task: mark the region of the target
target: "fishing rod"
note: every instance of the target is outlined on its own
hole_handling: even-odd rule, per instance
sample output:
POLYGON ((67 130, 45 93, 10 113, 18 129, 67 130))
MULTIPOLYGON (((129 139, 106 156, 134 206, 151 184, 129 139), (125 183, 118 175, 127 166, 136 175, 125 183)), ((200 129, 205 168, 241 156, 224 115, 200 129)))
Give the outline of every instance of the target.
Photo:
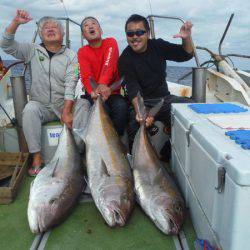
POLYGON ((151 0, 148 0, 149 7, 151 16, 153 15, 152 9, 151 0))
POLYGON ((63 0, 59 0, 62 4, 67 18, 69 19, 68 11, 67 10, 63 0))
POLYGON ((10 121, 13 126, 17 125, 17 119, 15 118, 11 118, 7 111, 6 110, 0 102, 0 107, 4 112, 10 121))
MULTIPOLYGON (((183 25, 185 22, 185 20, 179 17, 174 16, 170 16, 154 15, 150 15, 146 18, 149 19, 150 29, 151 38, 155 38, 154 25, 154 18, 167 19, 175 20, 180 21, 183 25)), ((200 64, 198 56, 196 50, 196 46, 195 46, 191 35, 190 34, 190 38, 192 46, 194 51, 193 54, 194 52, 194 57, 198 68, 199 66, 200 68, 200 64)))
MULTIPOLYGON (((226 60, 226 58, 228 58, 232 64, 234 66, 233 62, 230 57, 236 57, 250 59, 250 56, 248 55, 234 54, 222 54, 222 45, 228 31, 232 21, 234 14, 233 12, 230 16, 229 20, 224 31, 218 46, 218 55, 207 48, 206 47, 196 46, 196 49, 203 50, 209 53, 213 60, 210 60, 203 63, 200 65, 202 66, 206 65, 208 63, 213 63, 213 66, 214 64, 219 72, 218 63, 221 62, 222 60, 226 60)), ((192 73, 192 71, 186 74, 178 79, 177 82, 181 81, 182 80, 192 73)))

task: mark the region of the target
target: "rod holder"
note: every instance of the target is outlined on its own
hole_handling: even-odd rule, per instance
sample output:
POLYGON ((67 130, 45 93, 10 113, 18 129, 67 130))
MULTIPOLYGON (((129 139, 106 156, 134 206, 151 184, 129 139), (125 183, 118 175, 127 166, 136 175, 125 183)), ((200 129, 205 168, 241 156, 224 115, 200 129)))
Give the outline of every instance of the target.
POLYGON ((202 67, 196 67, 192 68, 193 75, 192 80, 192 99, 197 102, 202 103, 206 102, 206 68, 202 67))
POLYGON ((22 152, 28 152, 28 148, 27 145, 22 128, 22 113, 24 108, 28 101, 27 100, 27 96, 24 76, 11 76, 10 78, 12 89, 13 101, 14 105, 15 117, 17 121, 17 128, 18 138, 20 150, 22 152))

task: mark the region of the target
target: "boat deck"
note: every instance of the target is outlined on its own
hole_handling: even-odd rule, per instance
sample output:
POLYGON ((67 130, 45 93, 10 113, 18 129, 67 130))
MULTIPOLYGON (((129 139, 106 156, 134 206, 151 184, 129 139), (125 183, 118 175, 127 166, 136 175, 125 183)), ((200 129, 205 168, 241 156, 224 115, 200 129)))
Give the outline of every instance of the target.
POLYGON ((138 206, 136 206, 126 226, 122 228, 109 228, 104 221, 91 199, 82 199, 73 212, 61 225, 43 235, 35 236, 30 232, 27 217, 27 206, 30 183, 34 178, 26 177, 19 193, 14 202, 9 205, 0 205, 0 249, 67 249, 123 249, 155 249, 194 249, 193 243, 195 239, 195 233, 191 221, 188 216, 185 222, 181 234, 177 236, 167 236, 160 232, 138 206))

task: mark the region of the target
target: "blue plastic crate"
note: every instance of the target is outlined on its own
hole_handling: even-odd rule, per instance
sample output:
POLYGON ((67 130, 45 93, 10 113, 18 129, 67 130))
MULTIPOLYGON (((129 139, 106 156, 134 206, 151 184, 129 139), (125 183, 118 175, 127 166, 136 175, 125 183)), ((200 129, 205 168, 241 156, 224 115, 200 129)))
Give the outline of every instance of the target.
POLYGON ((238 144, 244 149, 250 149, 250 130, 236 130, 232 131, 229 131, 225 133, 228 136, 238 144))
POLYGON ((209 114, 212 113, 218 114, 219 113, 237 113, 249 111, 247 109, 234 104, 228 103, 220 103, 218 104, 191 104, 187 106, 197 113, 209 114))

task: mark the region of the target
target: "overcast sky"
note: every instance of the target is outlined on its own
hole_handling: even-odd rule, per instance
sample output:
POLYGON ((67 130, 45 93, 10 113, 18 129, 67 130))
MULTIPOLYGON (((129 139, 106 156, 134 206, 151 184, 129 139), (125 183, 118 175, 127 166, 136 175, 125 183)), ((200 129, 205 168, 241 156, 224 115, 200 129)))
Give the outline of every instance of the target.
MULTIPOLYGON (((156 15, 164 15, 181 17, 185 20, 191 20, 193 24, 193 38, 195 45, 204 46, 208 48, 214 52, 218 52, 218 45, 231 13, 235 13, 231 26, 223 44, 223 53, 234 53, 250 55, 250 2, 243 0, 205 0, 182 0, 151 0, 152 13, 156 15)), ((138 1, 134 0, 125 0, 121 1, 113 0, 64 0, 69 17, 80 24, 83 17, 91 15, 98 18, 104 31, 104 37, 112 36, 117 39, 121 53, 127 44, 124 31, 124 25, 127 18, 132 14, 136 13, 147 16, 151 13, 149 1, 145 0, 138 1)), ((35 28, 35 22, 41 17, 47 15, 58 17, 65 17, 65 11, 61 0, 17 0, 13 1, 7 0, 0 0, 0 17, 1 15, 0 27, 1 33, 10 22, 17 8, 22 8, 28 11, 33 19, 30 23, 21 26, 17 32, 17 37, 18 41, 30 42, 35 28)), ((180 39, 173 39, 172 36, 178 32, 180 27, 180 23, 170 20, 156 19, 155 24, 156 36, 160 37, 172 42, 180 43, 180 39)), ((70 26, 71 39, 72 49, 76 51, 81 46, 80 31, 77 26, 70 26)), ((236 67, 244 69, 250 70, 250 60, 232 58, 236 67)), ((201 62, 209 59, 209 55, 205 52, 198 52, 199 57, 201 62)), ((195 66, 194 58, 192 61, 179 65, 184 66, 195 66)), ((0 54, 3 58, 10 58, 1 51, 0 54)), ((168 64, 173 66, 173 63, 168 64)))

